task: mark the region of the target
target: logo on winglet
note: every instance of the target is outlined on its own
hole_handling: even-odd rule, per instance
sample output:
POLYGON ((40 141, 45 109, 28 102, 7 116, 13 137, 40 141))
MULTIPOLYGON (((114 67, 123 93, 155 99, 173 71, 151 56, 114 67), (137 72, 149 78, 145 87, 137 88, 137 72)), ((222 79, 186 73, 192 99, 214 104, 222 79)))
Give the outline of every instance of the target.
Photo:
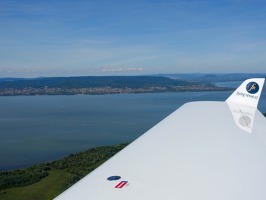
POLYGON ((246 89, 248 93, 252 94, 256 94, 259 90, 259 85, 255 82, 251 82, 247 84, 246 89))

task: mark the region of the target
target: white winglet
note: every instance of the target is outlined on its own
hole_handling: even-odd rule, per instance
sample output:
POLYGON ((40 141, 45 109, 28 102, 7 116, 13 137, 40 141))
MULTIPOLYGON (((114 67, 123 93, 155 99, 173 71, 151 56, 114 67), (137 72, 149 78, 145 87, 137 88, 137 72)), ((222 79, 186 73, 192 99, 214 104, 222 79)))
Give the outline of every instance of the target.
POLYGON ((243 82, 234 92, 226 101, 226 102, 231 103, 236 103, 247 106, 255 108, 257 108, 257 107, 262 90, 264 83, 265 79, 263 78, 255 78, 251 79, 248 79, 243 82))

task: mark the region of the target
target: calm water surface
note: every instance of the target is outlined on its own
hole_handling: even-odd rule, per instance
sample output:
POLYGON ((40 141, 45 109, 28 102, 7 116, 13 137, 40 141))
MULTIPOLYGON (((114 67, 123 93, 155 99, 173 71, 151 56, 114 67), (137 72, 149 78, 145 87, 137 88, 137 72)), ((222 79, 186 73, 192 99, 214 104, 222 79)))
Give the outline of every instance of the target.
MULTIPOLYGON (((35 163, 53 160, 60 158, 71 153, 81 151, 93 147, 131 141, 135 139, 186 102, 207 100, 224 101, 232 92, 185 92, 183 93, 138 94, 102 95, 86 95, 64 96, 28 96, 0 97, 0 170, 13 169, 31 165, 35 163)), ((266 94, 265 90, 258 108, 263 112, 266 113, 266 94)))

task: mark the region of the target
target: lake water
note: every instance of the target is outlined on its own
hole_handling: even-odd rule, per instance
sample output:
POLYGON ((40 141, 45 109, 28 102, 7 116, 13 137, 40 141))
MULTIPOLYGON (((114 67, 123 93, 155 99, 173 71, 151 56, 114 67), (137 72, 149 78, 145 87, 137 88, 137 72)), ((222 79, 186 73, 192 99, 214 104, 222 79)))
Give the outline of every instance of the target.
MULTIPOLYGON (((184 92, 182 93, 135 94, 103 95, 85 95, 63 96, 28 96, 0 97, 0 170, 14 169, 31 165, 35 163, 54 160, 69 154, 97 146, 114 144, 131 141, 135 139, 186 102, 195 101, 211 100, 216 101, 224 101, 232 92, 184 92)), ((265 89, 258 108, 264 113, 266 113, 266 92, 265 89)))

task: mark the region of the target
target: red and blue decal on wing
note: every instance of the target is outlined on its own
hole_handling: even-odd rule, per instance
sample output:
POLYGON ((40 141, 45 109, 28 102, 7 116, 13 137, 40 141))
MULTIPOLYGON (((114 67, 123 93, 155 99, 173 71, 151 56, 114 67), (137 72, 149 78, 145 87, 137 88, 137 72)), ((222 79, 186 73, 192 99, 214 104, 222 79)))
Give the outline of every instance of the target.
POLYGON ((115 188, 119 188, 119 189, 124 187, 128 182, 129 181, 122 181, 116 185, 115 188))

